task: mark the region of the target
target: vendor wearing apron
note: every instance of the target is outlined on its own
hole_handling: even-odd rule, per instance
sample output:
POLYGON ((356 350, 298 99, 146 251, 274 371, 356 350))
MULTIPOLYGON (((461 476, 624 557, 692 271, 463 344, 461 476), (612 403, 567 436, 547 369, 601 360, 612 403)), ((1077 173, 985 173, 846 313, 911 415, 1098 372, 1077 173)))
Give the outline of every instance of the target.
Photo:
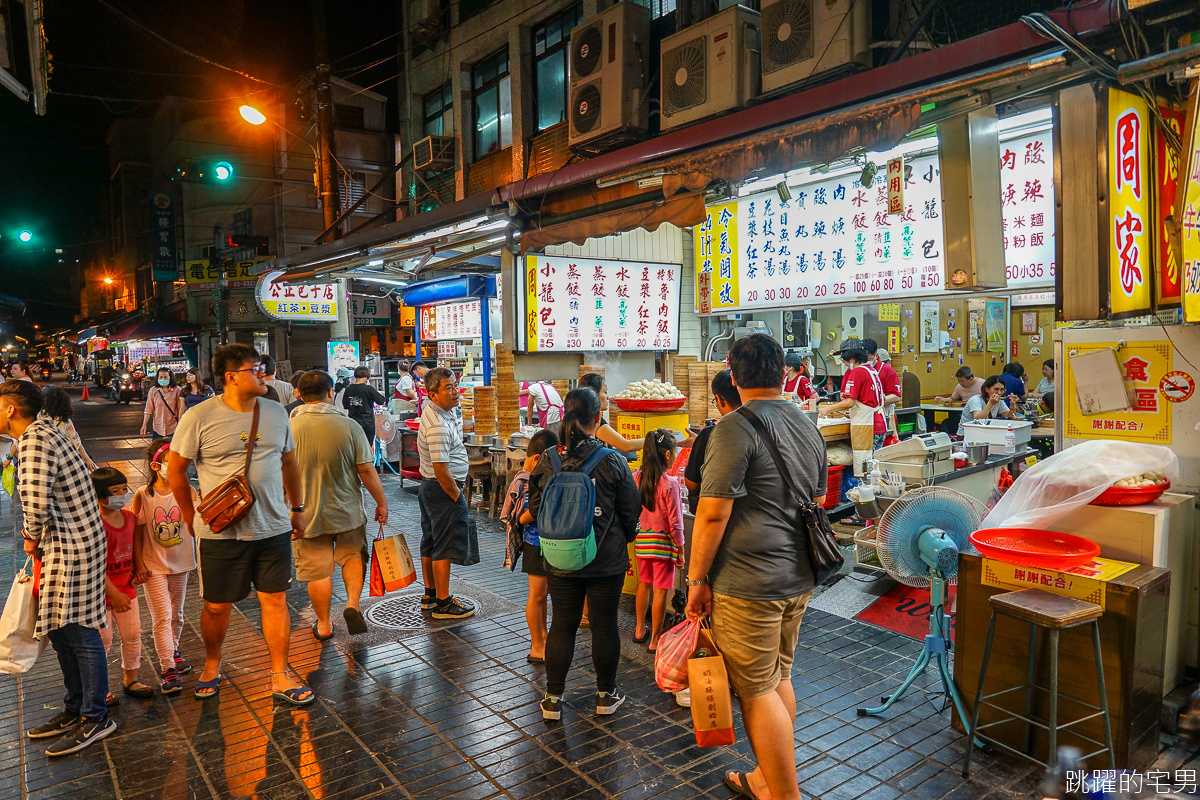
POLYGON ((529 384, 529 398, 527 408, 527 418, 532 419, 534 410, 536 407, 538 418, 538 426, 544 428, 559 423, 562 418, 563 404, 561 396, 551 383, 538 381, 529 384))
POLYGON ((878 375, 866 366, 867 355, 860 345, 852 348, 845 348, 834 355, 839 355, 847 370, 843 380, 843 398, 840 402, 821 408, 818 415, 828 417, 844 412, 849 411, 851 444, 855 477, 865 476, 865 463, 872 459, 874 449, 882 445, 886 432, 881 411, 883 405, 884 391, 878 375))
POLYGON ((895 415, 896 404, 901 401, 899 376, 890 364, 890 354, 885 350, 879 349, 876 341, 872 339, 863 339, 862 343, 868 357, 867 367, 877 374, 884 391, 884 405, 882 411, 887 432, 895 434, 897 430, 895 415))
POLYGON ((802 401, 806 401, 817 396, 813 387, 804 361, 799 353, 792 352, 785 355, 785 372, 783 378, 783 392, 795 394, 802 401))

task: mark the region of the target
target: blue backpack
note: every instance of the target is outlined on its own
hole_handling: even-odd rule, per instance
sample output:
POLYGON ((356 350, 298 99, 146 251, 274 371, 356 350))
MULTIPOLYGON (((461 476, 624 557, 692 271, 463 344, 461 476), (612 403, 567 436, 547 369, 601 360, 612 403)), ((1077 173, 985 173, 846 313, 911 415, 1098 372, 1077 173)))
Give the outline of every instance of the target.
POLYGON ((602 446, 578 468, 565 468, 556 447, 546 450, 554 471, 543 488, 537 520, 541 551, 547 565, 563 571, 579 571, 595 560, 597 549, 593 525, 596 506, 596 492, 591 473, 612 450, 602 446))

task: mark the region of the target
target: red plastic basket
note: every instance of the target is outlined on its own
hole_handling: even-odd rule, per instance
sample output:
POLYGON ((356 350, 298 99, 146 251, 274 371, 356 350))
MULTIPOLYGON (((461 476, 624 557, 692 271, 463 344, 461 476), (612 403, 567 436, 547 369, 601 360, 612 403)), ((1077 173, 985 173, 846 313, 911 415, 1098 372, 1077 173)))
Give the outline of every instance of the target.
POLYGON ((1110 487, 1090 503, 1091 505, 1108 506, 1140 505, 1155 501, 1171 487, 1169 480, 1164 483, 1142 487, 1110 487))
POLYGON ((1060 570, 1086 563, 1100 554, 1100 546, 1080 536, 1037 529, 1019 528, 991 528, 977 531, 970 535, 971 542, 984 556, 1011 564, 1060 570))
POLYGON ((415 418, 411 419, 405 420, 405 424, 407 425, 409 429, 415 431, 419 429, 419 418, 415 418))
POLYGON ((830 510, 842 502, 842 475, 844 468, 842 465, 831 465, 828 467, 826 499, 822 507, 830 510))
POLYGON ((670 399, 647 399, 639 400, 612 398, 612 402, 621 410, 630 411, 669 411, 681 408, 687 401, 686 397, 670 399))

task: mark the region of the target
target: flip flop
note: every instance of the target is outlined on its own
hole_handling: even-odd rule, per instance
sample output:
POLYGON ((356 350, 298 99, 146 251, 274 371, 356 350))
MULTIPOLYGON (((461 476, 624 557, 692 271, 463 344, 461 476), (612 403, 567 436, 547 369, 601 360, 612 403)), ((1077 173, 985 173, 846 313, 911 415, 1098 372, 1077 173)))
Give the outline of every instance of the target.
POLYGON ((539 657, 528 655, 526 659, 527 663, 532 664, 539 664, 544 663, 545 660, 544 657, 539 657))
POLYGON ((635 635, 632 639, 633 642, 637 644, 642 644, 648 642, 650 635, 649 629, 640 637, 635 635))
POLYGON ((216 678, 208 681, 202 680, 197 680, 194 692, 194 696, 200 700, 204 700, 217 697, 219 690, 222 677, 219 673, 216 678), (212 690, 202 695, 202 690, 212 690))
POLYGON ((760 800, 757 796, 750 788, 746 780, 746 773, 739 771, 725 771, 722 776, 722 780, 724 784, 738 795, 746 797, 752 800, 760 800))
POLYGON ((150 699, 154 697, 154 690, 139 681, 137 681, 133 684, 124 686, 124 693, 129 696, 140 699, 150 699), (140 685, 140 688, 136 688, 140 685))
POLYGON ((348 630, 351 635, 360 635, 368 632, 368 626, 360 611, 354 608, 346 608, 343 613, 347 626, 348 630))
POLYGON ((284 701, 292 705, 299 706, 305 706, 314 702, 316 697, 310 688, 302 685, 281 692, 279 691, 273 692, 273 698, 284 701), (310 693, 306 699, 299 696, 306 692, 310 693))
POLYGON ((314 621, 311 628, 314 638, 322 642, 330 640, 334 637, 334 633, 331 630, 331 633, 327 635, 321 635, 318 631, 319 622, 314 621))

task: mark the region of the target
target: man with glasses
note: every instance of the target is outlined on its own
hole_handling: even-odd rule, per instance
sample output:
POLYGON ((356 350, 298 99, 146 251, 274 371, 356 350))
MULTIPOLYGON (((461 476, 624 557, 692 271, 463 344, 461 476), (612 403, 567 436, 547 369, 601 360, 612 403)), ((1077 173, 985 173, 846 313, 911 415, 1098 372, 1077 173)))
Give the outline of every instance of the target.
POLYGON ((312 690, 294 681, 288 673, 290 619, 285 593, 290 588, 292 569, 292 540, 304 537, 300 472, 288 415, 281 404, 259 400, 267 391, 259 353, 245 344, 232 344, 219 348, 213 356, 213 374, 224 380, 224 393, 209 402, 199 404, 181 418, 172 442, 168 478, 183 519, 199 540, 200 593, 205 602, 201 617, 201 632, 206 646, 206 661, 194 694, 200 700, 218 695, 222 646, 229 623, 232 604, 247 597, 252 587, 257 593, 271 665, 270 685, 274 698, 296 705, 306 705, 316 700, 312 690), (255 500, 245 517, 215 534, 195 511, 187 475, 189 465, 196 464, 202 496, 245 468, 246 452, 257 412, 257 435, 247 476, 255 500))

